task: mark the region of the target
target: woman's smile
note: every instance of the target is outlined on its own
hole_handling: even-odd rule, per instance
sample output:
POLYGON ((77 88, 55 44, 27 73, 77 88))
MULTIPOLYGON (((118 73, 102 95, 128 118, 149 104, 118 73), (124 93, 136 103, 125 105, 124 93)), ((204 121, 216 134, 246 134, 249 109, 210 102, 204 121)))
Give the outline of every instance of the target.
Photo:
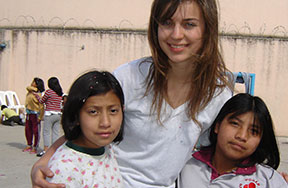
POLYGON ((169 47, 170 45, 170 49, 172 52, 176 52, 177 53, 178 52, 182 52, 187 46, 188 48, 188 44, 169 44, 168 42, 169 47))

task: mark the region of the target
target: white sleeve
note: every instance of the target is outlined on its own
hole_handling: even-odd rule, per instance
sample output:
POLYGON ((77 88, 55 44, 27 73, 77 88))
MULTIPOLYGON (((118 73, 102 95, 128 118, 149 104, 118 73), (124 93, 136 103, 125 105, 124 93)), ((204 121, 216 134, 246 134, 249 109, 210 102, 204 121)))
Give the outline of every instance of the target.
POLYGON ((268 180, 267 185, 268 188, 288 188, 288 184, 287 183, 280 173, 279 173, 275 170, 274 169, 270 179, 268 180))

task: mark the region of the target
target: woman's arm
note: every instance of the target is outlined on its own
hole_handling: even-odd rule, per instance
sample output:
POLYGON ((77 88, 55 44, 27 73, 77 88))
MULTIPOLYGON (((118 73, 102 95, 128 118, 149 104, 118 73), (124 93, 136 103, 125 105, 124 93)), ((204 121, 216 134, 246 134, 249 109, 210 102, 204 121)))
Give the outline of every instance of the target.
POLYGON ((47 187, 48 188, 63 188, 66 186, 63 184, 56 184, 48 183, 45 178, 47 177, 45 176, 52 177, 53 177, 54 174, 53 173, 47 166, 50 159, 56 151, 59 146, 60 146, 66 141, 64 136, 62 136, 52 144, 46 152, 33 166, 31 170, 31 179, 33 188, 47 187))
POLYGON ((38 95, 40 93, 34 93, 36 92, 33 93, 36 98, 37 99, 39 103, 43 104, 46 103, 46 102, 51 94, 51 91, 53 90, 48 89, 48 91, 47 89, 42 97, 38 95))
POLYGON ((287 184, 288 184, 288 174, 284 172, 282 172, 280 173, 285 180, 286 180, 287 184))

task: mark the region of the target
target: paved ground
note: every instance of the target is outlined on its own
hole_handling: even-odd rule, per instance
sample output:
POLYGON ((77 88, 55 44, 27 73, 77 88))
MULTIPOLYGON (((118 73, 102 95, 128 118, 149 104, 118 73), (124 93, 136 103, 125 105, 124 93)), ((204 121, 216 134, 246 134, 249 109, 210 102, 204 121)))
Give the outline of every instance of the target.
MULTIPOLYGON (((30 154, 26 152, 22 152, 22 149, 26 146, 26 142, 24 132, 24 126, 16 126, 12 127, 8 126, 4 126, 0 124, 0 188, 27 188, 31 187, 30 174, 30 170, 32 166, 39 158, 34 154, 30 154)), ((43 144, 41 140, 40 144, 43 148, 43 144)))
MULTIPOLYGON (((31 187, 30 174, 30 170, 32 166, 39 158, 34 155, 27 153, 23 153, 22 150, 25 146, 26 143, 24 133, 24 126, 16 126, 14 127, 4 126, 0 124, 0 188, 27 188, 31 187)), ((281 153, 281 162, 280 166, 278 170, 281 171, 288 172, 288 137, 278 137, 279 145, 281 153)), ((43 147, 42 140, 39 144, 43 147)))

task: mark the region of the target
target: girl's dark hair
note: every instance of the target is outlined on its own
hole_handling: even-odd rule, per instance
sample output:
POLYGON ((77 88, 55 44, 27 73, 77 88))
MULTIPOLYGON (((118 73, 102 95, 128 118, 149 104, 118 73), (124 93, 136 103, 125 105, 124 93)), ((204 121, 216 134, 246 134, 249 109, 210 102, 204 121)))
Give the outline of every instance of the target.
POLYGON ((54 93, 55 91, 57 95, 62 97, 63 94, 62 89, 60 85, 59 80, 55 77, 51 77, 50 79, 49 77, 48 83, 48 87, 54 91, 54 93))
POLYGON ((222 57, 220 52, 219 35, 219 30, 217 0, 154 0, 152 5, 148 31, 148 38, 153 61, 148 77, 146 81, 147 85, 146 94, 150 93, 152 89, 154 93, 152 104, 153 110, 157 112, 158 120, 160 120, 162 105, 167 91, 167 78, 168 70, 171 68, 168 62, 168 57, 161 48, 158 39, 158 26, 171 18, 182 3, 187 2, 196 2, 199 6, 202 13, 205 26, 202 48, 194 55, 195 59, 190 62, 195 65, 195 69, 191 76, 192 82, 189 97, 187 113, 191 118, 194 121, 199 124, 197 120, 197 113, 205 108, 215 95, 216 91, 220 91, 225 87, 230 85, 225 74, 228 71, 222 57))
MULTIPOLYGON (((261 140, 255 152, 250 156, 250 163, 244 166, 250 166, 256 163, 261 164, 265 164, 275 169, 276 170, 278 168, 280 160, 278 147, 273 128, 273 123, 268 109, 264 102, 261 98, 244 93, 242 93, 234 96, 226 102, 220 111, 218 115, 214 121, 210 129, 210 137, 209 137, 211 145, 208 147, 212 147, 214 151, 217 143, 217 134, 214 132, 216 124, 221 125, 221 123, 226 116, 232 117, 236 117, 240 115, 245 113, 250 112, 254 113, 254 122, 259 124, 262 135, 261 140)), ((239 164, 239 166, 243 166, 243 164, 239 164)))
POLYGON ((119 83, 115 77, 110 73, 105 71, 101 72, 97 71, 89 71, 76 79, 72 85, 68 94, 67 100, 65 104, 62 116, 62 120, 61 120, 66 140, 73 140, 77 138, 81 133, 81 129, 79 125, 80 116, 79 118, 80 111, 85 102, 90 96, 94 96, 107 93, 107 92, 112 91, 120 100, 123 117, 121 127, 119 133, 113 141, 114 142, 118 142, 122 141, 124 128, 123 126, 124 116, 124 95, 121 87, 119 83))
POLYGON ((39 92, 40 90, 41 93, 45 91, 44 81, 41 79, 37 77, 36 78, 35 76, 34 81, 39 92))

